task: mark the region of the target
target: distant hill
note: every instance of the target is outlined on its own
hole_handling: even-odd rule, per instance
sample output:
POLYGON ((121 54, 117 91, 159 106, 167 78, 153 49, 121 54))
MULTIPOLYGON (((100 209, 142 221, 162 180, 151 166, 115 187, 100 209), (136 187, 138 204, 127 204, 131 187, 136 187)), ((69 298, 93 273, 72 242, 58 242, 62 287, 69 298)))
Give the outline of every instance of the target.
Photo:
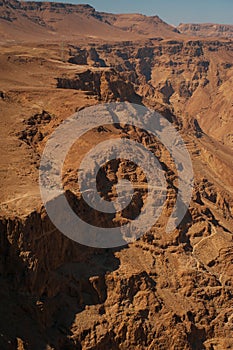
POLYGON ((179 25, 177 29, 182 33, 201 37, 214 37, 229 38, 233 38, 233 25, 219 24, 208 23, 200 24, 191 24, 193 23, 187 24, 183 24, 183 23, 179 25))
POLYGON ((97 12, 91 5, 76 5, 59 3, 39 2, 21 2, 14 0, 2 0, 0 3, 0 32, 2 40, 20 40, 55 39, 61 36, 65 38, 86 37, 100 38, 110 40, 131 40, 154 37, 171 38, 178 36, 177 30, 163 21, 157 16, 149 17, 138 14, 117 15, 97 12))

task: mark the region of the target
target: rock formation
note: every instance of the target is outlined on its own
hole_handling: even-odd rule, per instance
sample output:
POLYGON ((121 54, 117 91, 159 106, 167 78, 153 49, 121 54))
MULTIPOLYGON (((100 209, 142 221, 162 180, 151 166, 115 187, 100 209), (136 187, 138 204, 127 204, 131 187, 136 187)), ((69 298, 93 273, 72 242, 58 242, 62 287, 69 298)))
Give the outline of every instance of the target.
POLYGON ((194 23, 186 24, 183 23, 179 25, 177 29, 182 33, 193 36, 206 37, 212 37, 229 38, 233 38, 233 25, 208 23, 204 24, 192 24, 194 23))
POLYGON ((11 0, 0 2, 1 41, 0 68, 1 81, 0 102, 1 113, 0 124, 1 159, 0 266, 0 349, 41 350, 87 349, 92 350, 139 349, 188 349, 224 350, 233 348, 233 320, 232 313, 233 275, 232 270, 233 240, 232 119, 233 44, 230 38, 207 38, 184 35, 155 16, 129 15, 116 15, 96 12, 90 5, 72 5, 52 3, 19 2, 11 0), (113 138, 128 138, 143 144, 156 156, 165 172, 168 191, 162 215, 149 232, 135 242, 124 247, 112 249, 100 249, 83 246, 68 239, 53 226, 41 202, 38 180, 41 155, 49 137, 59 124, 72 114, 89 106, 114 101, 128 101, 147 106, 161 113, 181 134, 192 159, 195 185, 191 202, 183 221, 170 235, 164 230, 177 196, 177 170, 169 152, 157 139, 143 130, 127 125, 104 125, 90 131, 74 144, 65 160, 62 182, 70 205, 84 220, 105 227, 115 227, 134 220, 147 200, 147 182, 142 169, 126 159, 117 159, 104 164, 97 180, 97 188, 102 197, 112 201, 117 197, 116 186, 119 179, 128 179, 134 186, 134 195, 129 208, 113 215, 103 215, 87 206, 81 196, 77 182, 80 163, 84 155, 100 142, 113 138), (67 27, 70 20, 76 21, 74 27, 67 27))

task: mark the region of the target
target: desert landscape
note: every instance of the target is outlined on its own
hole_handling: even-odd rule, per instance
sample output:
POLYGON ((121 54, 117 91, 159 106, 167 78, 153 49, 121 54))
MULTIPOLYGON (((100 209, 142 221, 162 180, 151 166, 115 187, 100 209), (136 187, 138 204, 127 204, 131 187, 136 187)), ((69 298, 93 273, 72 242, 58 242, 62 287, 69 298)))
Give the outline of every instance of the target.
POLYGON ((91 5, 74 5, 59 3, 0 0, 0 75, 1 79, 0 94, 1 190, 0 243, 0 350, 35 350, 158 350, 220 350, 233 349, 233 91, 233 25, 207 24, 181 24, 177 27, 168 24, 158 17, 138 14, 114 14, 96 11, 91 5), (173 232, 168 234, 165 228, 177 196, 177 171, 167 149, 153 136, 138 128, 114 124, 91 130, 76 142, 67 155, 63 170, 63 186, 70 205, 87 222, 105 227, 118 226, 135 219, 145 204, 147 195, 147 183, 142 169, 126 159, 112 160, 105 164, 98 179, 98 192, 110 201, 117 197, 115 187, 119 178, 128 180, 134 185, 134 195, 130 206, 115 215, 103 215, 90 209, 84 202, 77 183, 79 165, 84 155, 101 141, 116 138, 132 139, 144 145, 157 157, 165 174, 168 191, 162 214, 153 227, 135 242, 122 247, 101 249, 84 246, 68 238, 53 225, 42 203, 39 185, 40 160, 47 141, 57 127, 70 116, 88 107, 112 102, 128 102, 145 106, 161 114, 178 130, 183 139, 191 157, 194 176, 194 186, 191 202, 183 220, 173 232))

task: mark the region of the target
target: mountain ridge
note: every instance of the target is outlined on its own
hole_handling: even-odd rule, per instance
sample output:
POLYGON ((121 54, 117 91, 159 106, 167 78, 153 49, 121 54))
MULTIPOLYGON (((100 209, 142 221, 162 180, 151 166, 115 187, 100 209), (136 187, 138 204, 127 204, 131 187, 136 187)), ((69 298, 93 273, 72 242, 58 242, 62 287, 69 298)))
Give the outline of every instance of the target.
POLYGON ((195 36, 204 37, 214 37, 229 38, 233 38, 233 25, 231 24, 227 24, 207 23, 180 23, 178 27, 177 27, 180 32, 184 34, 195 36))
POLYGON ((93 7, 87 4, 80 4, 76 5, 51 2, 44 2, 20 1, 12 0, 8 1, 2 0, 0 3, 0 29, 3 34, 10 39, 20 38, 26 40, 32 36, 24 33, 26 29, 29 25, 31 34, 35 31, 35 41, 37 37, 38 30, 42 36, 48 36, 48 39, 54 39, 54 36, 73 37, 87 36, 91 36, 104 39, 121 40, 127 40, 144 39, 151 36, 168 38, 177 37, 179 34, 176 28, 172 27, 157 16, 150 17, 139 14, 114 14, 96 11, 93 7), (17 28, 17 33, 14 29, 17 28))

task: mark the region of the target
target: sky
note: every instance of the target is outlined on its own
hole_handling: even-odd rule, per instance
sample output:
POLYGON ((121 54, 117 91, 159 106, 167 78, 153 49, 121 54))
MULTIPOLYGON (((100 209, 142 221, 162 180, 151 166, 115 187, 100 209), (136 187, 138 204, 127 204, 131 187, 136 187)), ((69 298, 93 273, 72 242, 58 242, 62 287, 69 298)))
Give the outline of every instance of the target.
POLYGON ((96 10, 100 11, 116 13, 142 13, 148 15, 157 15, 170 24, 177 25, 180 23, 201 23, 205 22, 233 24, 233 0, 114 0, 85 0, 81 1, 77 0, 54 0, 56 1, 70 3, 87 3, 93 6, 96 10))

